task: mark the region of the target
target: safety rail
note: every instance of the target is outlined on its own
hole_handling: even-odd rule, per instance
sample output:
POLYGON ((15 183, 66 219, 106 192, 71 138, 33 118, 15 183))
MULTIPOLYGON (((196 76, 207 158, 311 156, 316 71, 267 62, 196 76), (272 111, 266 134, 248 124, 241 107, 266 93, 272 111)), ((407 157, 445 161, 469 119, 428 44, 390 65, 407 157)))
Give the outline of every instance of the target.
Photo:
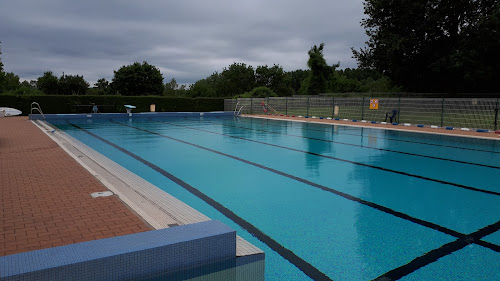
POLYGON ((239 102, 237 102, 234 112, 235 117, 236 116, 239 116, 240 115, 243 108, 243 106, 240 107, 238 111, 238 108, 239 102))
POLYGON ((36 102, 32 102, 31 105, 31 109, 30 113, 33 114, 34 109, 35 110, 39 112, 42 116, 45 120, 46 119, 39 104, 36 102))

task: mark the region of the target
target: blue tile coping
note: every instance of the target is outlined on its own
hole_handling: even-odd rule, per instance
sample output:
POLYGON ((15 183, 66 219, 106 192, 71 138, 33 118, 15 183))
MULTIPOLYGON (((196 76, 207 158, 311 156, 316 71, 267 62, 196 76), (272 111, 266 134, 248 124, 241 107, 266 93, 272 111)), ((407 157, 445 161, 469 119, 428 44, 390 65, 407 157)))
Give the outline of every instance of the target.
POLYGON ((236 264, 236 231, 217 220, 209 221, 140 233, 73 244, 16 254, 0 257, 0 280, 4 281, 17 280, 123 280, 142 278, 156 274, 175 273, 183 269, 197 267, 207 264, 236 264))
POLYGON ((205 116, 203 117, 214 116, 234 116, 234 111, 221 111, 219 112, 155 112, 133 113, 100 113, 78 114, 46 114, 43 116, 40 114, 30 114, 29 117, 30 120, 41 120, 64 119, 99 119, 122 118, 131 118, 129 117, 138 118, 165 117, 198 117, 205 116))

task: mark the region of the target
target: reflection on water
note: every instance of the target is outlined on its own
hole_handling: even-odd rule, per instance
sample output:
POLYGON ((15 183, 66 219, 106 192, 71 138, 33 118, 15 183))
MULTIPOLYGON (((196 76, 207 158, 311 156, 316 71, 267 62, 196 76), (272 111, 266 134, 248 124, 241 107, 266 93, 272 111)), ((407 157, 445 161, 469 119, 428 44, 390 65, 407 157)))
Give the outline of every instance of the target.
MULTIPOLYGON (((334 147, 331 142, 320 141, 308 138, 303 138, 305 150, 317 154, 326 154, 331 156, 335 155, 335 151, 334 147)), ((306 153, 304 154, 305 160, 305 166, 310 172, 316 176, 320 177, 320 166, 326 159, 312 154, 306 153)), ((328 140, 332 139, 333 135, 337 129, 336 126, 332 126, 330 130, 320 131, 315 131, 313 138, 319 139, 328 140)), ((308 130, 310 125, 308 124, 302 124, 302 135, 306 136, 312 134, 308 130)))

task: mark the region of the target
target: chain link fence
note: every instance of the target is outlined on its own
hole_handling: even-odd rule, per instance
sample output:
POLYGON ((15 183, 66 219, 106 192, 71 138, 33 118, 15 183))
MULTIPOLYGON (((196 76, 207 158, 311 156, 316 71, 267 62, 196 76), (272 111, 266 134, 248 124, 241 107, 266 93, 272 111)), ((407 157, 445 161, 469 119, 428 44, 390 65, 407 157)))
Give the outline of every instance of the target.
POLYGON ((228 99, 224 100, 224 111, 241 110, 241 114, 280 114, 292 116, 326 117, 354 120, 364 120, 382 122, 390 122, 390 118, 395 110, 393 122, 428 125, 447 126, 483 129, 498 130, 500 102, 500 98, 396 98, 383 98, 373 99, 362 97, 353 98, 345 97, 272 97, 268 98, 250 98, 228 99))

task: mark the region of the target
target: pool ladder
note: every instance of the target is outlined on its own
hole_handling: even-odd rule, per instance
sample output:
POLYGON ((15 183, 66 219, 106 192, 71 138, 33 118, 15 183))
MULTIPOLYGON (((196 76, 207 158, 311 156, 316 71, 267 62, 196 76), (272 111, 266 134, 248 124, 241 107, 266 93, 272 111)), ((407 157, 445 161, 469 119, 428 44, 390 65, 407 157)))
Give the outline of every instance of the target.
POLYGON ((34 110, 35 110, 39 112, 42 116, 45 120, 46 119, 39 104, 36 102, 32 102, 31 105, 31 113, 32 115, 34 110))
POLYGON ((239 116, 241 113, 241 109, 242 111, 243 106, 240 107, 238 111, 238 108, 239 102, 237 102, 234 112, 235 117, 236 116, 239 116))

